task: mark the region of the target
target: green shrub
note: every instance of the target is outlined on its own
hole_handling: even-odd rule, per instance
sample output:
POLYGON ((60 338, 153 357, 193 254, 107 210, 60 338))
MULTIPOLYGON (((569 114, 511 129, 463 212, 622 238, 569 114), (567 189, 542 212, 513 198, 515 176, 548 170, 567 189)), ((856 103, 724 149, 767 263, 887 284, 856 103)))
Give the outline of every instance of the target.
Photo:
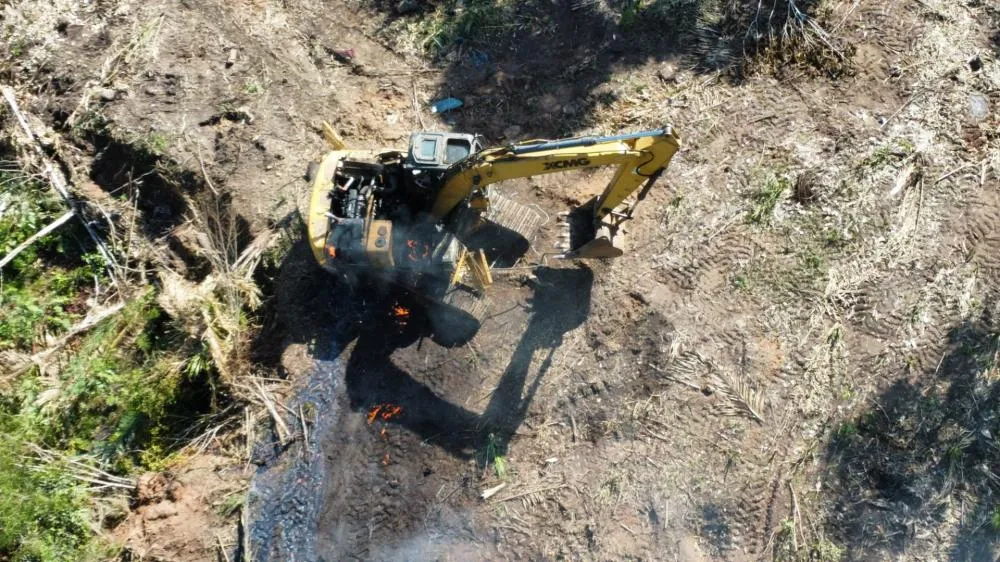
POLYGON ((625 29, 644 26, 650 28, 669 26, 673 29, 683 31, 690 30, 699 19, 704 19, 703 14, 711 11, 718 3, 714 0, 626 0, 619 6, 620 24, 625 29))
POLYGON ((86 489, 57 466, 27 468, 26 461, 28 452, 24 443, 25 433, 11 417, 0 414, 0 560, 43 562, 83 561, 97 559, 100 553, 91 528, 91 516, 88 506, 86 489))
MULTIPOLYGON (((0 213, 0 255, 5 255, 30 237, 52 220, 66 211, 59 199, 47 189, 19 171, 0 168, 0 213)), ((12 273, 21 272, 34 263, 39 253, 48 250, 58 249, 62 242, 60 236, 48 236, 37 242, 19 255, 11 264, 4 268, 5 277, 12 273)))
MULTIPOLYGON (((156 306, 153 291, 131 301, 119 314, 95 328, 82 339, 77 352, 60 374, 57 386, 43 384, 39 379, 22 383, 22 413, 47 445, 72 451, 93 453, 103 460, 115 464, 120 471, 129 471, 139 459, 133 452, 142 449, 165 450, 158 441, 170 432, 166 426, 184 383, 194 377, 211 375, 203 371, 184 370, 183 350, 192 346, 182 335, 176 334, 163 322, 162 311, 156 306)), ((141 458, 149 462, 156 461, 147 455, 141 458)))
MULTIPOLYGON (((91 285, 95 276, 102 276, 100 264, 93 255, 86 254, 76 241, 75 224, 71 223, 34 243, 21 253, 2 271, 3 281, 0 285, 0 348, 28 350, 46 334, 57 334, 70 326, 79 315, 70 312, 72 305, 84 299, 83 289, 91 285)), ((49 191, 18 172, 0 169, 0 255, 6 255, 65 210, 49 191)))
POLYGON ((88 267, 69 269, 60 267, 40 268, 30 274, 24 274, 4 283, 0 291, 0 309, 5 310, 0 320, 0 349, 11 348, 29 350, 33 344, 39 342, 45 333, 56 334, 69 328, 81 315, 71 312, 72 305, 82 302, 81 290, 92 283, 93 273, 88 267))
POLYGON ((492 46, 494 41, 503 37, 514 30, 523 29, 542 30, 546 23, 539 18, 543 17, 532 3, 523 3, 510 0, 469 0, 463 1, 449 0, 438 5, 433 12, 421 15, 410 29, 422 48, 433 55, 443 54, 457 44, 481 48, 492 46))

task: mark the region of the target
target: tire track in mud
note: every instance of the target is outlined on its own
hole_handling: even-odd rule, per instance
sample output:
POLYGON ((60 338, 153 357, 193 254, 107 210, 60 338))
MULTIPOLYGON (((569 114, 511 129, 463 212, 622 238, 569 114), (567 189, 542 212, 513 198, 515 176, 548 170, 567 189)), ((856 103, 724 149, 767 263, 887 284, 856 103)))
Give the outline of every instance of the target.
POLYGON ((975 210, 969 219, 965 229, 965 242, 963 246, 971 256, 971 260, 991 274, 995 274, 1000 268, 1000 234, 996 233, 997 226, 1000 222, 1000 211, 997 207, 998 203, 986 197, 979 197, 969 205, 975 210))
POLYGON ((943 356, 952 345, 950 333, 953 327, 969 318, 971 304, 963 301, 962 292, 989 294, 995 293, 997 285, 993 279, 1000 268, 1000 235, 995 234, 995 226, 1000 223, 997 198, 980 193, 964 204, 964 208, 948 220, 948 230, 956 234, 956 240, 940 248, 941 262, 923 274, 900 279, 894 283, 868 286, 863 292, 866 305, 856 323, 863 334, 875 340, 899 361, 918 371, 935 371, 943 356))
POLYGON ((725 279, 734 265, 748 262, 753 258, 754 246, 747 241, 745 233, 738 230, 732 230, 719 236, 707 239, 701 249, 695 252, 684 252, 679 254, 678 263, 660 268, 658 274, 659 280, 686 291, 692 291, 699 287, 705 287, 705 280, 709 279, 709 290, 725 284, 725 279))
MULTIPOLYGON (((296 442, 283 451, 272 451, 253 479, 249 494, 248 504, 250 513, 248 528, 243 531, 249 534, 250 553, 244 553, 245 558, 252 561, 294 560, 301 562, 320 561, 316 547, 319 523, 325 497, 327 465, 322 446, 336 426, 338 393, 345 366, 339 356, 346 346, 334 335, 334 341, 324 355, 315 359, 315 368, 307 384, 288 406, 294 411, 309 406, 315 413, 307 440, 303 444, 301 432, 296 437, 296 442)), ((339 320, 333 331, 335 335, 348 332, 350 319, 339 320)), ((269 443, 258 443, 258 447, 266 447, 269 443)))
POLYGON ((789 508, 785 484, 789 477, 783 468, 789 459, 793 444, 788 442, 765 443, 766 433, 787 431, 786 419, 775 419, 776 412, 769 410, 761 427, 751 424, 747 426, 745 436, 733 435, 728 426, 733 417, 722 412, 727 401, 712 388, 721 383, 720 372, 734 369, 742 360, 747 370, 754 373, 754 386, 765 395, 774 391, 784 376, 780 371, 777 357, 772 357, 742 329, 734 328, 717 332, 705 337, 705 346, 699 351, 686 351, 667 363, 659 373, 663 385, 678 384, 702 388, 701 395, 680 399, 684 409, 670 423, 656 422, 664 432, 669 428, 697 447, 709 447, 723 474, 709 477, 716 491, 692 506, 702 513, 700 532, 708 539, 715 554, 721 559, 740 559, 738 553, 761 554, 766 551, 769 539, 789 508), (706 429, 718 438, 709 440, 705 435, 706 429))

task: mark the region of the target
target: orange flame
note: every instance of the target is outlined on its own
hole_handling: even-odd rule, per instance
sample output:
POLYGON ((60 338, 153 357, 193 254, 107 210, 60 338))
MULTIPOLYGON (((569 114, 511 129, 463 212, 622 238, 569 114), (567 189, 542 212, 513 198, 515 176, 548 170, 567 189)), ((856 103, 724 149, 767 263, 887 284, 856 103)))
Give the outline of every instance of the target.
POLYGON ((336 258, 337 254, 337 250, 335 246, 330 245, 326 247, 327 253, 328 255, 331 259, 336 258))
POLYGON ((384 439, 387 439, 388 437, 388 433, 387 429, 383 428, 382 428, 380 432, 380 437, 384 439))
POLYGON ((409 308, 408 308, 397 303, 392 308, 392 316, 395 320, 397 325, 400 329, 406 328, 408 325, 411 313, 409 308))
POLYGON ((383 405, 383 409, 380 415, 383 421, 387 421, 399 415, 402 411, 402 407, 395 405, 383 405))
POLYGON ((428 259, 430 255, 430 244, 426 243, 421 243, 416 240, 411 239, 406 242, 408 249, 408 259, 411 261, 419 261, 428 259))
POLYGON ((369 425, 379 418, 383 421, 387 421, 401 414, 403 410, 401 406, 390 404, 379 404, 370 409, 367 415, 367 421, 369 425))
POLYGON ((384 466, 388 466, 390 463, 390 457, 389 453, 386 453, 383 457, 380 463, 384 466))

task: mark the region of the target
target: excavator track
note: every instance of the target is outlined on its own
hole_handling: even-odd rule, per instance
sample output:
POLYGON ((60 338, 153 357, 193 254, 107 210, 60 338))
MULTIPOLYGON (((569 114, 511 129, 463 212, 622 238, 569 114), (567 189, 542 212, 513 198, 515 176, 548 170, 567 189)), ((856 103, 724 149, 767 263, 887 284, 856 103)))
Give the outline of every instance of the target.
POLYGON ((463 311, 480 322, 484 320, 489 311, 490 300, 487 295, 476 295, 463 290, 453 288, 443 297, 442 302, 449 306, 463 311))
POLYGON ((504 194, 502 190, 490 185, 487 189, 487 196, 490 202, 490 207, 486 214, 487 220, 518 233, 532 245, 539 229, 546 221, 546 217, 539 210, 522 204, 504 194))
MULTIPOLYGON (((456 318, 473 318, 478 322, 483 322, 490 310, 490 300, 486 290, 466 290, 482 283, 469 265, 458 264, 458 270, 454 279, 455 283, 441 299, 442 304, 451 309, 450 313, 439 309, 445 324, 454 324, 456 318)), ((487 196, 491 205, 483 217, 489 222, 514 232, 525 239, 529 245, 533 243, 540 227, 545 223, 546 217, 538 210, 522 204, 506 195, 498 188, 491 186, 487 189, 487 196)))

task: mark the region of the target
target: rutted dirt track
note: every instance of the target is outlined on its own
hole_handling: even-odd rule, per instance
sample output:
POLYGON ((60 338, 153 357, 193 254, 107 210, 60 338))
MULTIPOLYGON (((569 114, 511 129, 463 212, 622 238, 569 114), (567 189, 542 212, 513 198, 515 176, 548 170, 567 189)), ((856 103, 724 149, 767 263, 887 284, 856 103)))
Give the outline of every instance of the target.
MULTIPOLYGON (((927 397, 950 385, 971 385, 956 359, 963 328, 994 320, 1000 259, 1000 76, 991 9, 975 2, 831 2, 825 21, 853 45, 852 72, 831 80, 807 71, 751 75, 738 82, 691 59, 697 55, 645 30, 633 44, 611 23, 554 2, 551 28, 507 53, 460 52, 438 63, 400 48, 393 15, 366 4, 268 0, 136 3, 124 1, 67 7, 31 110, 69 128, 99 107, 121 139, 153 146, 195 177, 205 174, 254 228, 264 228, 294 213, 303 200, 305 164, 324 150, 317 126, 325 118, 355 147, 403 146, 410 130, 447 129, 486 133, 492 143, 570 133, 632 131, 673 123, 685 147, 630 224, 626 256, 610 263, 548 262, 544 268, 502 271, 483 331, 466 348, 444 349, 425 339, 419 316, 402 326, 389 312, 402 296, 349 291, 314 269, 302 244, 292 248, 275 282, 276 318, 261 349, 279 348, 281 371, 303 392, 296 401, 314 422, 307 442, 284 449, 264 439, 253 456, 262 467, 249 504, 258 518, 248 530, 258 560, 694 560, 770 558, 787 538, 782 521, 795 522, 794 541, 840 543, 850 559, 914 558, 972 560, 989 555, 997 539, 967 513, 960 494, 936 482, 908 497, 902 486, 853 473, 865 451, 844 446, 844 423, 871 409, 889 419, 908 414, 887 390, 906 380, 927 397), (442 118, 426 111, 427 101, 449 93, 466 99, 469 107, 442 118), (769 186, 782 185, 763 220, 751 220, 769 186), (395 416, 368 415, 382 404, 403 407, 395 416), (504 481, 507 487, 484 502, 479 493, 504 481), (973 98, 987 102, 987 115, 972 112, 973 98), (487 461, 504 456, 506 471, 487 461)), ((552 214, 600 187, 599 177, 586 174, 533 179, 505 189, 552 214)), ((107 191, 131 173, 126 160, 111 175, 79 172, 107 191)), ((544 226, 537 242, 541 252, 552 232, 544 226)), ((169 204, 151 196, 151 213, 169 204)))

